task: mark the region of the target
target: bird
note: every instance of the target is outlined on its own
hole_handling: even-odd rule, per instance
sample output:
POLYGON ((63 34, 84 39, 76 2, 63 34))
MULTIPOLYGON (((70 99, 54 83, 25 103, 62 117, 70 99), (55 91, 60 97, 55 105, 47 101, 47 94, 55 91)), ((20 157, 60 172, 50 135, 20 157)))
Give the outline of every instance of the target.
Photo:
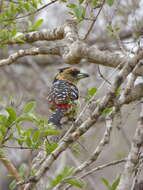
POLYGON ((85 78, 90 76, 88 75, 90 74, 81 72, 78 68, 72 67, 65 67, 59 69, 59 72, 55 77, 47 97, 48 105, 49 108, 52 112, 51 116, 49 117, 48 124, 50 124, 54 126, 55 128, 60 129, 62 128, 61 123, 62 118, 66 117, 68 121, 73 121, 76 119, 77 109, 78 108, 77 101, 79 97, 79 91, 77 86, 79 81, 85 78))

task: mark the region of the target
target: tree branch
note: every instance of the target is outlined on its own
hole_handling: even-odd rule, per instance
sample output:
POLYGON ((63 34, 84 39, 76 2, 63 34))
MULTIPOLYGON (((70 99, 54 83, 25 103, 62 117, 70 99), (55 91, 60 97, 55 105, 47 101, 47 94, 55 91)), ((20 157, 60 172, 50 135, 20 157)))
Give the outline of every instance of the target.
POLYGON ((141 83, 137 84, 133 89, 132 87, 130 94, 126 95, 125 99, 124 100, 123 102, 122 99, 120 100, 119 101, 120 106, 122 104, 128 104, 134 101, 141 99, 143 96, 143 83, 141 83))
POLYGON ((92 163, 96 161, 98 157, 103 150, 104 147, 106 147, 104 146, 108 144, 110 140, 110 136, 112 129, 113 125, 112 127, 113 121, 113 117, 115 110, 114 111, 114 112, 109 115, 106 119, 106 129, 101 140, 93 153, 87 161, 86 161, 77 168, 75 169, 74 174, 75 175, 82 171, 86 168, 92 163))
POLYGON ((124 80, 133 69, 140 59, 142 59, 143 55, 143 51, 140 51, 137 55, 126 63, 123 68, 116 77, 114 82, 109 92, 103 98, 101 102, 97 107, 93 113, 80 127, 76 129, 76 131, 71 134, 59 144, 59 145, 47 158, 41 165, 41 166, 34 176, 31 178, 29 178, 28 182, 34 182, 32 183, 27 184, 24 190, 31 190, 40 179, 45 173, 62 152, 67 149, 69 145, 76 141, 79 137, 88 131, 97 121, 100 115, 101 115, 105 108, 107 108, 110 103, 110 102, 114 102, 116 90, 117 90, 124 80))
MULTIPOLYGON (((0 154, 0 160, 8 171, 15 179, 18 183, 19 182, 23 180, 19 173, 13 164, 6 156, 2 151, 0 154)), ((24 185, 21 185, 21 189, 23 190, 24 189, 24 185)))
MULTIPOLYGON (((106 129, 101 140, 100 141, 95 150, 89 158, 84 163, 79 166, 73 171, 72 175, 75 176, 79 173, 83 171, 94 162, 97 160, 100 154, 104 149, 104 147, 108 144, 109 144, 111 132, 113 127, 113 118, 116 111, 115 109, 113 113, 111 113, 108 117, 107 115, 106 122, 106 129)), ((63 189, 63 185, 66 183, 61 183, 53 190, 63 189)))
MULTIPOLYGON (((131 190, 131 189, 133 182, 133 175, 135 171, 137 165, 139 161, 139 158, 140 150, 143 145, 143 110, 142 108, 141 112, 136 130, 132 144, 130 152, 128 156, 127 161, 125 165, 125 168, 121 177, 120 183, 119 184, 117 188, 117 190, 131 190)), ((143 105, 143 104, 141 105, 142 107, 143 105)))
POLYGON ((60 26, 60 27, 55 28, 52 30, 48 30, 38 31, 26 33, 27 34, 20 33, 19 36, 17 36, 11 40, 6 43, 10 45, 12 44, 29 42, 27 43, 29 43, 37 41, 51 41, 63 39, 64 35, 64 26, 60 26))
POLYGON ((45 47, 35 48, 36 47, 33 48, 24 50, 20 50, 17 52, 11 55, 6 59, 0 60, 0 66, 3 66, 11 64, 14 62, 18 59, 25 56, 34 55, 45 54, 60 55, 60 51, 58 47, 50 48, 45 47))
MULTIPOLYGON (((126 159, 120 159, 122 160, 113 161, 109 163, 99 166, 97 166, 97 167, 90 170, 91 171, 86 172, 82 175, 78 177, 75 178, 78 179, 82 179, 95 172, 103 169, 107 167, 116 165, 121 163, 126 162, 126 159)), ((72 185, 68 185, 68 186, 63 189, 64 190, 68 190, 71 186, 72 188, 72 185)), ((73 177, 74 179, 74 176, 73 177)))
MULTIPOLYGON (((64 25, 58 28, 56 28, 52 30, 46 31, 32 32, 18 37, 19 40, 23 40, 26 42, 32 42, 40 40, 44 40, 48 41, 55 40, 59 40, 64 39, 63 45, 60 49, 60 54, 62 57, 64 62, 68 64, 77 64, 79 63, 81 59, 87 59, 88 61, 89 62, 101 65, 115 68, 122 69, 125 63, 132 60, 132 58, 126 56, 122 56, 118 54, 113 53, 106 51, 102 51, 94 47, 90 46, 79 39, 77 31, 77 22, 68 20, 64 25)), ((135 74, 139 75, 143 75, 143 65, 139 65, 141 66, 137 69, 135 74)), ((12 39, 9 43, 10 44, 17 43, 16 39, 12 39)), ((40 54, 40 52, 36 54, 31 53, 33 54, 31 55, 35 55, 40 54)), ((25 56, 24 54, 19 57, 25 56)), ((3 62, 3 60, 0 61, 1 62, 3 62)), ((30 52, 29 54, 26 55, 30 55, 30 52)), ((42 51, 41 54, 43 54, 42 51)), ((46 53, 49 54, 49 52, 46 53)))
POLYGON ((101 6, 96 16, 93 20, 93 21, 90 26, 84 38, 84 40, 86 40, 93 28, 95 23, 96 22, 99 15, 100 14, 104 4, 105 4, 105 0, 103 0, 103 2, 99 5, 101 6))

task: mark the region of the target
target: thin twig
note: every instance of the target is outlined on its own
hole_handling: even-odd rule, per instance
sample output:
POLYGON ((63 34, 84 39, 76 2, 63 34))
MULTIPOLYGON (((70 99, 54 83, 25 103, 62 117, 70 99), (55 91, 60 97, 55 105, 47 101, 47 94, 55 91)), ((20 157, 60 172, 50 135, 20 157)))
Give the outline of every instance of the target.
POLYGON ((98 72, 101 78, 110 85, 111 85, 111 83, 108 79, 107 80, 101 72, 99 64, 98 66, 97 69, 98 67, 98 72))
MULTIPOLYGON (((110 166, 113 166, 121 163, 126 162, 126 157, 125 159, 117 160, 118 161, 113 161, 109 163, 102 165, 96 167, 89 171, 78 177, 77 176, 76 179, 80 180, 81 179, 82 179, 95 172, 101 170, 110 166)), ((73 186, 71 185, 69 185, 67 186, 62 190, 67 190, 73 186)), ((75 175, 74 177, 73 175, 72 179, 73 178, 75 178, 75 175)), ((66 178, 65 181, 66 183, 66 178)))
MULTIPOLYGON (((9 146, 5 145, 3 146, 4 148, 13 149, 11 148, 16 149, 24 149, 35 150, 32 148, 28 147, 24 147, 20 146, 22 147, 14 146, 9 146)), ((38 149, 36 147, 36 150, 43 150, 42 148, 38 148, 38 149)))
POLYGON ((103 2, 96 16, 90 26, 83 40, 86 40, 92 29, 101 11, 105 2, 105 0, 103 0, 103 2))
POLYGON ((80 176, 79 179, 85 178, 87 176, 97 171, 101 170, 110 166, 113 166, 121 163, 126 162, 127 159, 126 158, 124 159, 113 161, 109 163, 99 166, 98 166, 87 172, 80 176))
POLYGON ((136 169, 139 163, 140 157, 140 151, 143 146, 143 104, 141 104, 141 112, 138 120, 138 124, 135 133, 132 143, 130 151, 128 155, 127 161, 124 168, 123 174, 122 174, 120 182, 117 188, 117 190, 131 190, 134 180, 135 176, 134 175, 136 171, 136 169))
MULTIPOLYGON (((74 176, 83 171, 88 167, 94 162, 96 161, 106 145, 109 144, 111 132, 113 127, 113 119, 115 115, 116 111, 116 109, 114 109, 114 113, 113 111, 110 115, 106 117, 106 129, 101 140, 97 146, 95 150, 89 158, 75 169, 73 172, 73 174, 74 176)), ((64 184, 65 183, 62 183, 58 185, 56 189, 59 190, 57 189, 62 189, 64 184)))
MULTIPOLYGON (((1 153, 0 156, 0 160, 3 164, 5 167, 9 172, 15 179, 18 183, 19 182, 23 180, 16 168, 11 161, 11 160, 8 159, 4 153, 1 153)), ((19 186, 21 187, 21 190, 25 189, 24 188, 24 185, 19 186)))
POLYGON ((54 0, 52 1, 47 4, 32 12, 22 16, 16 17, 9 19, 4 19, 3 22, 4 22, 7 21, 5 22, 15 20, 27 17, 28 16, 30 16, 37 13, 43 9, 54 3, 58 1, 59 0, 54 0))

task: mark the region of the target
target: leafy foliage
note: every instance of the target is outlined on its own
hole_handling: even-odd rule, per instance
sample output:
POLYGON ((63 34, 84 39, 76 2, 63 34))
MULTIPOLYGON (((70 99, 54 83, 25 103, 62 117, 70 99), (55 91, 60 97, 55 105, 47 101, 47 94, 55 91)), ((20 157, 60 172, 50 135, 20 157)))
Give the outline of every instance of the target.
POLYGON ((12 190, 14 190, 16 188, 17 184, 16 180, 13 180, 9 185, 9 189, 12 190))
POLYGON ((27 113, 33 110, 36 105, 36 102, 30 102, 26 104, 23 109, 23 112, 27 113))
POLYGON ((46 140, 45 147, 47 154, 49 154, 55 150, 57 148, 58 144, 53 142, 50 142, 50 143, 47 141, 46 140))
POLYGON ((119 87, 116 91, 115 96, 118 96, 120 93, 122 89, 120 88, 119 87))
POLYGON ((109 35, 115 38, 117 37, 116 32, 119 32, 120 28, 118 25, 112 26, 114 25, 109 25, 107 26, 107 30, 109 34, 109 35))
POLYGON ((85 12, 85 8, 80 4, 78 5, 73 3, 70 3, 66 5, 68 6, 66 7, 70 8, 71 11, 68 13, 70 14, 77 18, 78 21, 80 22, 84 20, 85 12))
MULTIPOLYGON (((41 7, 44 2, 45 1, 39 0, 30 0, 32 1, 19 0, 18 2, 12 1, 3 1, 0 12, 0 24, 1 22, 0 29, 0 47, 2 47, 5 45, 12 39, 20 43, 24 43, 24 39, 23 41, 21 37, 22 37, 24 33, 33 31, 38 30, 42 23, 43 23, 43 19, 39 19, 34 22, 34 13, 41 7), (21 21, 22 18, 22 23, 21 21)), ((66 4, 66 5, 69 9, 68 14, 72 15, 75 19, 76 18, 79 23, 85 20, 86 18, 86 13, 87 9, 85 8, 84 1, 82 0, 77 0, 73 2, 70 2, 66 0, 61 0, 62 3, 66 4)), ((91 7, 98 7, 98 5, 100 5, 102 1, 100 0, 92 0, 90 3, 91 7)), ((114 0, 107 0, 107 4, 110 6, 114 5, 114 0)))
POLYGON ((20 175, 24 180, 26 176, 25 177, 25 173, 27 168, 26 164, 22 163, 19 168, 18 170, 20 175))
POLYGON ((1 8, 0 19, 1 26, 0 27, 0 42, 1 46, 5 44, 11 39, 13 38, 17 39, 18 42, 20 40, 17 38, 17 34, 20 32, 24 32, 33 30, 37 30, 40 25, 42 24, 42 20, 40 19, 30 26, 29 26, 28 22, 30 21, 27 19, 25 19, 22 23, 19 19, 21 16, 21 18, 30 13, 34 11, 38 8, 38 6, 42 4, 42 1, 40 0, 24 1, 26 0, 19 0, 17 4, 13 1, 7 2, 9 1, 3 1, 3 4, 1 8))
POLYGON ((102 115, 106 115, 105 116, 111 113, 112 111, 112 107, 110 108, 105 108, 102 113, 102 115))
MULTIPOLYGON (((55 130, 52 126, 47 124, 47 120, 46 119, 42 119, 34 113, 34 110, 36 106, 36 102, 28 102, 24 107, 22 110, 21 114, 17 117, 16 111, 11 107, 6 107, 5 109, 8 114, 7 115, 1 114, 0 117, 0 143, 4 145, 5 144, 7 140, 11 139, 15 140, 20 147, 25 147, 32 149, 38 149, 42 143, 44 141, 41 139, 50 135, 58 135, 60 131, 55 130), (28 123, 31 123, 35 125, 35 128, 28 127, 28 123)), ((54 145, 54 148, 48 147, 50 151, 54 150, 55 147, 54 145)))
POLYGON ((114 4, 114 0, 107 0, 107 4, 110 6, 112 6, 114 4))
POLYGON ((72 152, 77 155, 80 155, 81 153, 81 152, 79 148, 79 144, 73 144, 71 147, 72 152))
POLYGON ((119 184, 121 175, 119 175, 113 182, 111 185, 110 182, 105 178, 103 178, 101 179, 103 183, 104 183, 107 188, 107 190, 116 190, 118 185, 119 184))
POLYGON ((93 88, 89 89, 87 93, 87 97, 85 99, 86 102, 90 101, 93 96, 97 93, 97 88, 93 88))
POLYGON ((50 183, 50 187, 47 189, 49 190, 58 185, 58 184, 63 182, 66 183, 70 184, 76 187, 83 188, 84 186, 84 184, 79 180, 71 178, 71 177, 73 173, 73 168, 71 168, 65 167, 62 172, 55 177, 55 179, 51 180, 50 183))

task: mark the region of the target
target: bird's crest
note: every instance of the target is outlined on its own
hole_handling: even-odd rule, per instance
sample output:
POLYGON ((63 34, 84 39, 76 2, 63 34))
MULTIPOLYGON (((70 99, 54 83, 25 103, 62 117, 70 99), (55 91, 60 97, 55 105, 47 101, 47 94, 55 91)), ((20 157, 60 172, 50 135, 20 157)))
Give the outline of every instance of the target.
POLYGON ((65 70, 69 69, 71 67, 63 67, 65 68, 60 68, 58 69, 60 74, 62 72, 65 70))

